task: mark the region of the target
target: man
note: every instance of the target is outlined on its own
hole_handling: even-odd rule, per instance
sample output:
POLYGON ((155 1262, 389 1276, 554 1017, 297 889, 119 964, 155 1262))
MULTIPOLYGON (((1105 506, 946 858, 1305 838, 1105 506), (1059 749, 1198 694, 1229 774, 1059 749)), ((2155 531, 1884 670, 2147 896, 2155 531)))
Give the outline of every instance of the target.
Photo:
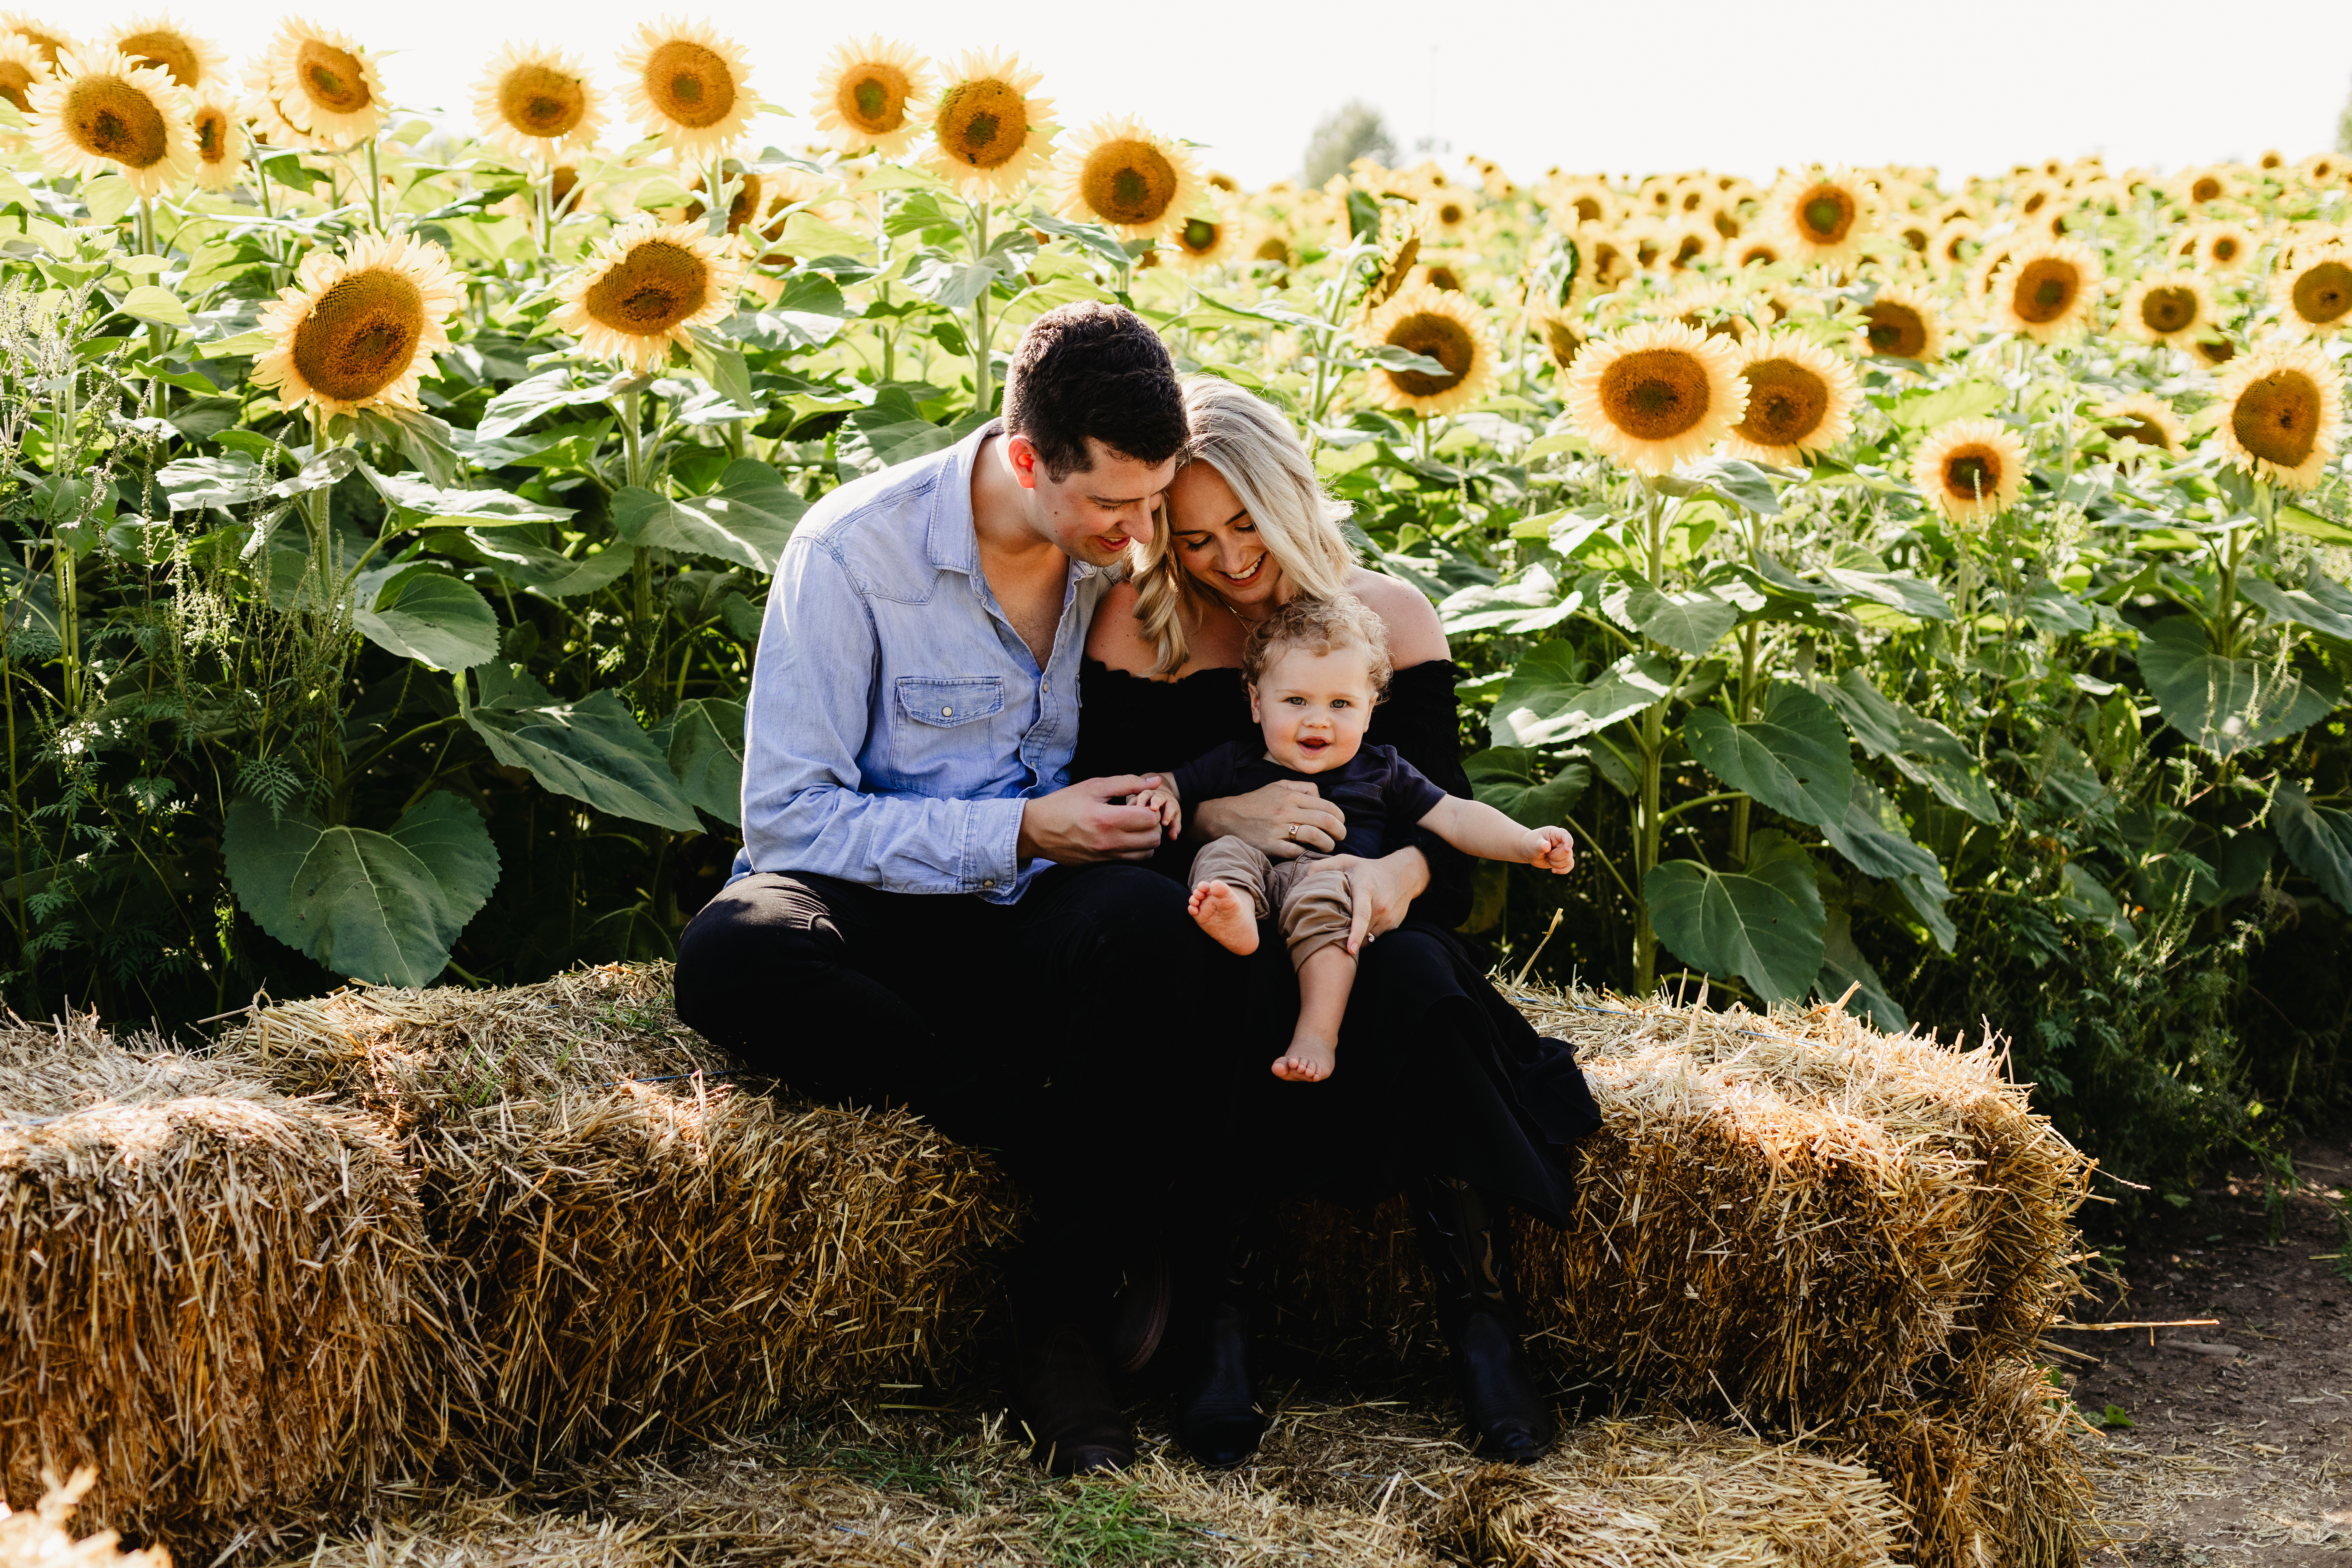
POLYGON ((691 921, 679 944, 676 999, 684 1022, 812 1098, 909 1106, 957 1139, 998 1150, 1034 1203, 1038 1225, 1013 1281, 1019 1400, 1042 1458, 1058 1472, 1124 1466, 1133 1452, 1091 1331, 1110 1292, 1112 1250, 1134 1229, 1139 1197, 1165 1186, 1207 1136, 1230 1066, 1205 1047, 1218 991, 1244 984, 1240 966, 1188 919, 1182 888, 1139 864, 1160 842, 1159 816, 1123 800, 1157 781, 1129 776, 1067 784, 1078 719, 1079 662, 1091 616, 1129 541, 1146 537, 1187 430, 1173 365, 1153 330, 1128 310, 1087 303, 1048 311, 1024 335, 1006 382, 1004 416, 949 450, 846 485, 813 507, 787 545, 769 599, 750 699, 740 854, 731 883, 691 921))

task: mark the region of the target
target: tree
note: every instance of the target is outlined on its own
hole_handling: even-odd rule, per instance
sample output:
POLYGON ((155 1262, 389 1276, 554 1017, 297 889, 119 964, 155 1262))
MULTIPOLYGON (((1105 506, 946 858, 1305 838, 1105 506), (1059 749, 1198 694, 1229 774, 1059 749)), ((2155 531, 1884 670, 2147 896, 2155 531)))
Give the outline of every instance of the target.
POLYGON ((1320 121, 1311 135, 1304 157, 1305 184, 1310 187, 1320 186, 1334 174, 1344 173, 1355 159, 1369 155, 1386 161, 1395 159, 1395 143, 1380 111, 1360 100, 1350 100, 1320 121))
POLYGON ((2342 153, 2352 155, 2352 97, 2347 97, 2345 106, 2339 112, 2336 141, 2336 150, 2342 153))

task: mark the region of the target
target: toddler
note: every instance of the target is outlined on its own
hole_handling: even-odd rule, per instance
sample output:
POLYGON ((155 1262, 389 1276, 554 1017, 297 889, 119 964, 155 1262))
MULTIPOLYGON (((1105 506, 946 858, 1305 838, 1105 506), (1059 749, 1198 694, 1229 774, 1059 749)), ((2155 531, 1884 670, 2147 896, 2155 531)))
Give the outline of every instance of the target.
MULTIPOLYGON (((1357 598, 1296 599, 1252 630, 1243 658, 1254 720, 1262 726, 1263 742, 1230 742, 1173 772, 1160 786, 1136 797, 1175 830, 1185 805, 1247 793, 1281 779, 1309 784, 1347 818, 1346 837, 1332 853, 1377 859, 1423 826, 1464 852, 1491 859, 1530 863, 1564 875, 1575 862, 1570 837, 1559 826, 1528 829, 1489 805, 1447 795, 1388 747, 1363 745, 1370 717, 1391 675, 1384 628, 1377 615, 1357 598)), ((1291 1045, 1271 1069, 1285 1079, 1313 1082, 1329 1077, 1356 964, 1347 947, 1353 901, 1346 875, 1315 851, 1278 863, 1240 838, 1226 836, 1205 845, 1194 859, 1190 912, 1205 931, 1234 953, 1255 952, 1260 917, 1276 912, 1298 975, 1301 1005, 1291 1045)))

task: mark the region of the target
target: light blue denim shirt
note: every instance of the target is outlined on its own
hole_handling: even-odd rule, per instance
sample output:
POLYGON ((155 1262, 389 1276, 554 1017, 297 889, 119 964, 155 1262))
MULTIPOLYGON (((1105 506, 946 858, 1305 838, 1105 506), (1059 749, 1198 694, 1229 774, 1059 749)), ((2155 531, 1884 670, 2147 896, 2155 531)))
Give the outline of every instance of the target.
POLYGON ((1049 862, 1016 858, 1024 801, 1065 786, 1079 720, 1079 668, 1087 630, 1109 576, 1073 561, 1051 655, 1043 671, 1002 610, 980 566, 971 496, 972 470, 982 443, 1003 429, 994 422, 949 449, 844 485, 810 510, 786 544, 767 605, 750 695, 741 805, 744 844, 732 873, 805 871, 907 893, 966 893, 1009 904, 1049 862))

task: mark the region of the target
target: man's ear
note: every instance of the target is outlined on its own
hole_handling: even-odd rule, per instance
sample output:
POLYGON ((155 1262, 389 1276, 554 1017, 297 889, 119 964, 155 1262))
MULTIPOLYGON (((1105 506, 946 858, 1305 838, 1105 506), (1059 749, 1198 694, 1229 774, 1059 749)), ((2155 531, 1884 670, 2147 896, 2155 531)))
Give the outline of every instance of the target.
POLYGON ((1006 462, 1017 482, 1024 489, 1034 490, 1045 475, 1045 468, 1035 445, 1024 435, 1015 433, 1006 436, 1004 449, 1006 462))

